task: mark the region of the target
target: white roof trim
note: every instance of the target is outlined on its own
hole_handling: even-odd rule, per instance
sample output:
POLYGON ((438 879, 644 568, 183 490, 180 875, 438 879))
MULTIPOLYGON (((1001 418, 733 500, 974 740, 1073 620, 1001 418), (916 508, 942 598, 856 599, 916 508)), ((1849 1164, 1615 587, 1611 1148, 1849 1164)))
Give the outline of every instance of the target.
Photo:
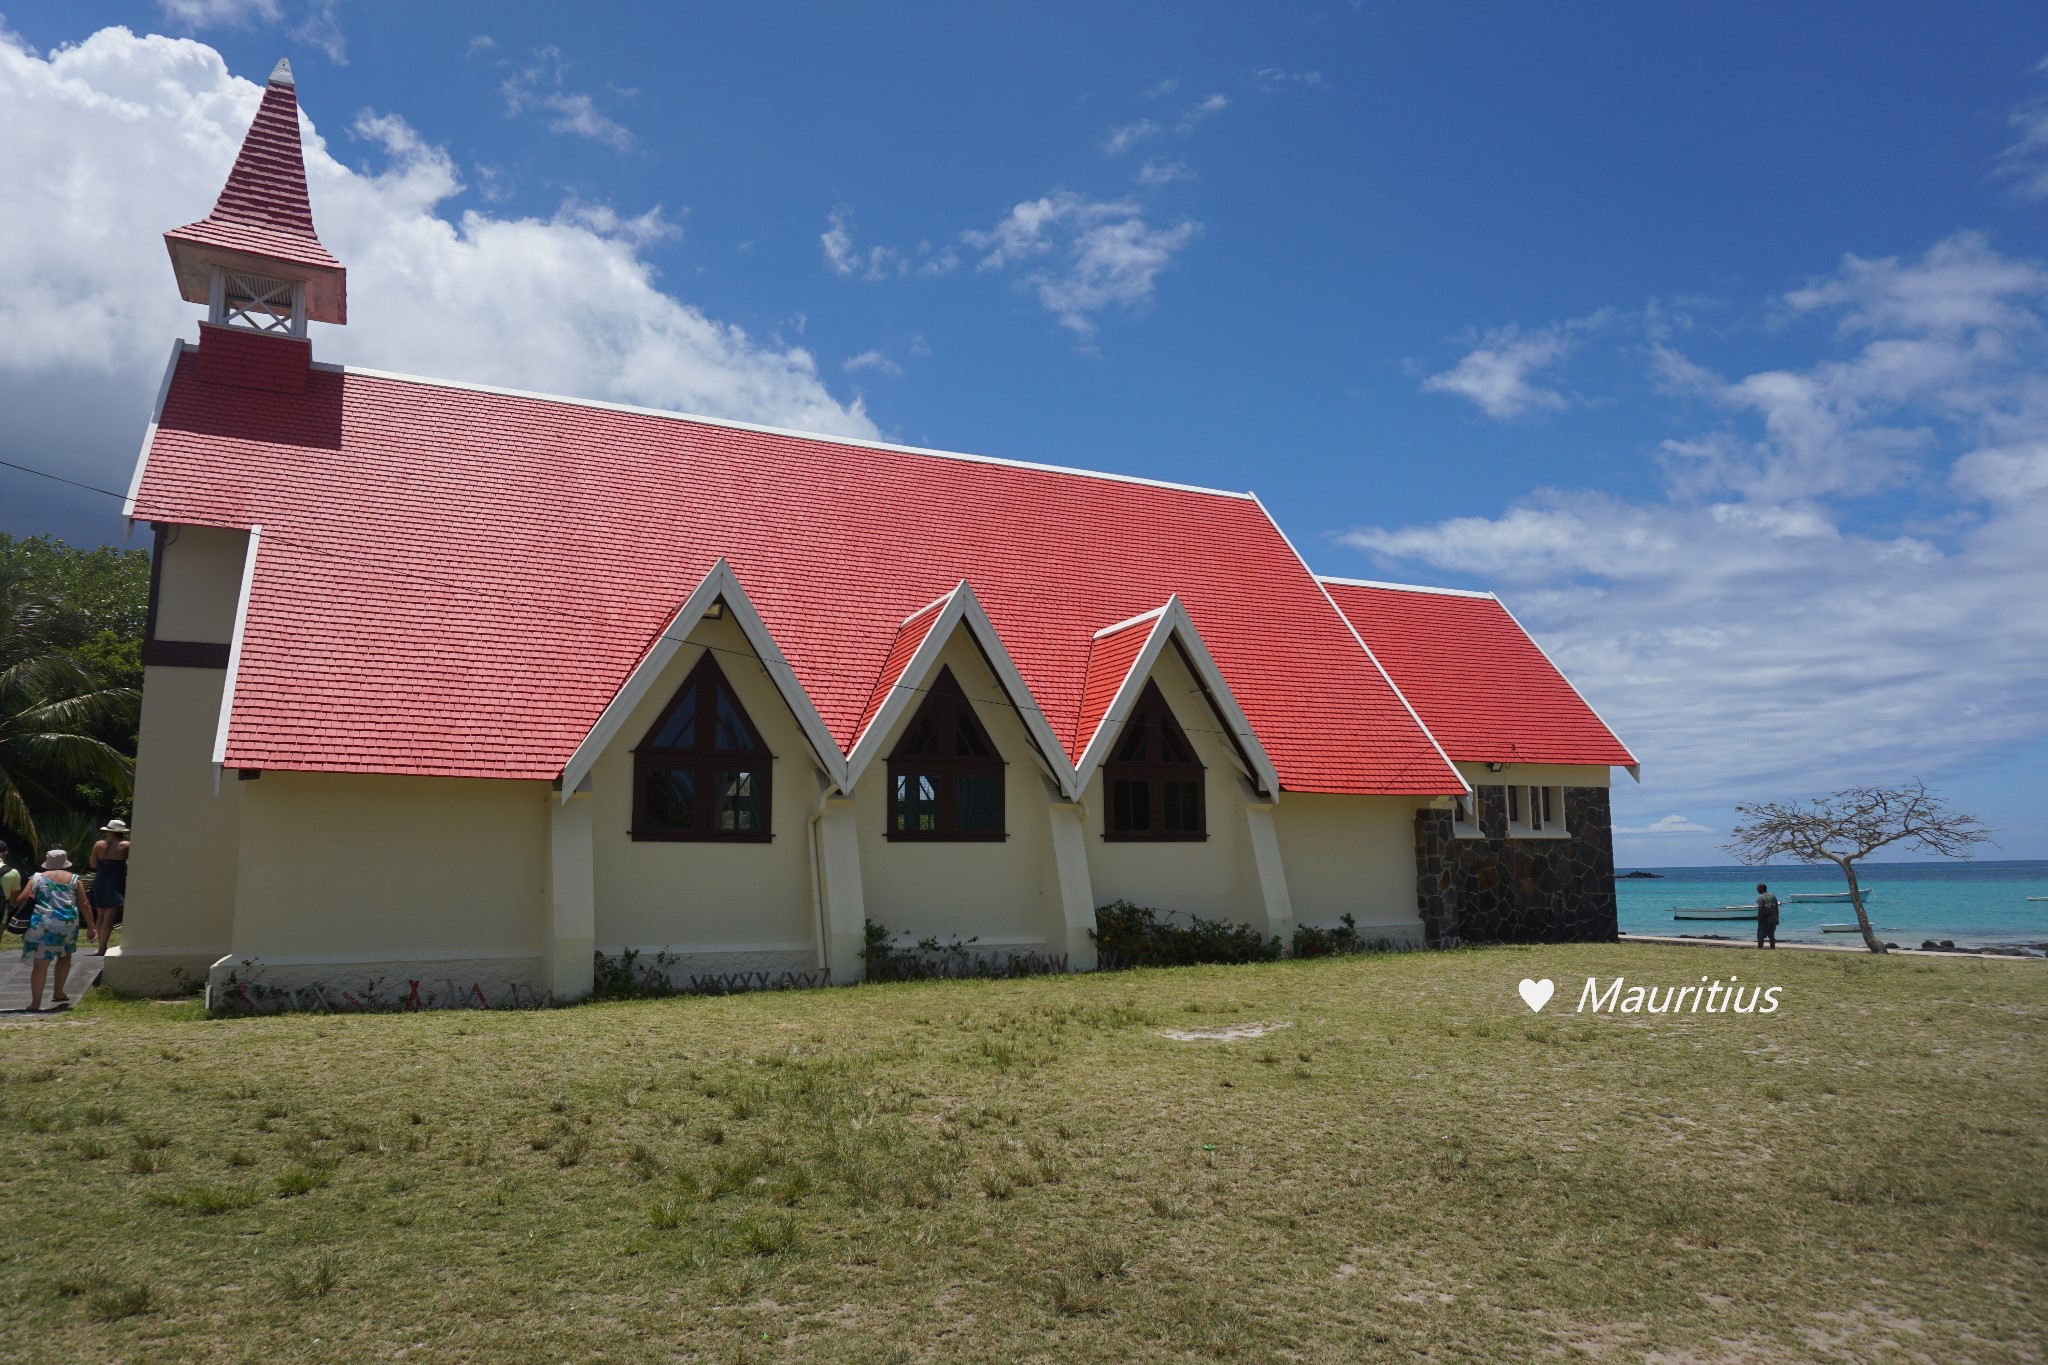
POLYGON ((1251 765, 1253 775, 1264 793, 1277 797, 1281 789, 1278 774, 1177 593, 1161 607, 1134 620, 1157 616, 1151 633, 1125 675, 1075 768, 1075 792, 1083 792, 1106 759, 1116 734, 1135 707, 1167 644, 1176 639, 1197 677, 1204 686, 1213 709, 1236 740, 1251 765))
POLYGON ((817 710, 748 597, 727 560, 721 557, 679 608, 616 693, 564 767, 561 779, 561 799, 564 803, 589 776, 599 757, 616 740, 626 721, 659 680, 663 671, 716 602, 724 602, 798 721, 830 781, 843 782, 844 759, 817 710))
POLYGON ((1122 632, 1127 629, 1158 617, 1166 611, 1167 607, 1163 605, 1101 629, 1093 633, 1092 639, 1099 640, 1122 632))
POLYGON ((950 592, 936 599, 906 616, 899 625, 899 631, 919 619, 933 611, 942 607, 950 600, 953 594, 950 592))
POLYGON ((957 627, 964 624, 970 631, 1063 792, 1072 800, 1078 790, 1067 754, 967 580, 963 579, 945 601, 944 607, 855 744, 847 762, 841 789, 849 794, 882 751, 882 747, 906 713, 920 701, 927 680, 937 671, 940 657, 957 627))
POLYGON ((1496 594, 1490 592, 1388 582, 1327 575, 1317 575, 1318 581, 1322 583, 1456 597, 1498 600, 1496 594))
POLYGON ((1325 581, 1316 577, 1304 558, 1266 507, 1254 494, 1253 499, 1270 524, 1314 582, 1330 608, 1365 653, 1386 684, 1436 751, 1446 768, 1458 782, 1460 791, 1469 794, 1472 790, 1446 752, 1360 634, 1329 593, 1325 581))
POLYGON ((348 365, 314 363, 313 368, 357 376, 671 420, 742 431, 795 438, 848 447, 999 466, 1154 487, 1239 500, 1250 500, 1253 494, 1130 475, 1080 469, 1037 462, 978 455, 708 417, 664 409, 428 377, 348 365))
POLYGON ((1496 600, 1502 611, 1579 699, 1630 757, 1631 762, 1624 767, 1634 781, 1640 784, 1640 762, 1634 760, 1633 751, 1577 687, 1542 646, 1505 604, 1496 600))
POLYGON ((262 529, 260 525, 251 525, 249 531, 230 644, 230 650, 219 710, 212 760, 217 770, 224 765, 243 649, 246 624, 256 570, 262 529))
POLYGON ((124 529, 124 543, 132 532, 133 518, 146 468, 178 363, 188 346, 182 339, 174 341, 150 418, 146 426, 121 513, 124 529))

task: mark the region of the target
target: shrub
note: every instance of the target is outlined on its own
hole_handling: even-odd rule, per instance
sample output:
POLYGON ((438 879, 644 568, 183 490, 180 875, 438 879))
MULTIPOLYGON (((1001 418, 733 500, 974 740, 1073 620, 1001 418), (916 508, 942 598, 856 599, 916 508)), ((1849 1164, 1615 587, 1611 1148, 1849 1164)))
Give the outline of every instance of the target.
POLYGON ((1231 964, 1277 960, 1284 954, 1283 942, 1277 935, 1266 939, 1247 925, 1186 915, 1186 927, 1170 922, 1166 916, 1183 912, 1163 912, 1122 900, 1097 908, 1097 927, 1090 933, 1097 946, 1099 967, 1107 970, 1206 963, 1231 964))
POLYGON ((956 936, 944 944, 935 936, 926 937, 907 949, 895 946, 895 933, 884 925, 868 919, 865 924, 863 956, 867 981, 876 982, 961 978, 1002 979, 1063 972, 1066 968, 1066 957, 1034 953, 974 951, 975 937, 962 940, 956 936))
POLYGON ((1296 927, 1293 942, 1293 957, 1304 958, 1374 952, 1399 951, 1402 946, 1385 937, 1367 938, 1359 932, 1354 917, 1346 912, 1337 928, 1325 929, 1305 925, 1296 927))

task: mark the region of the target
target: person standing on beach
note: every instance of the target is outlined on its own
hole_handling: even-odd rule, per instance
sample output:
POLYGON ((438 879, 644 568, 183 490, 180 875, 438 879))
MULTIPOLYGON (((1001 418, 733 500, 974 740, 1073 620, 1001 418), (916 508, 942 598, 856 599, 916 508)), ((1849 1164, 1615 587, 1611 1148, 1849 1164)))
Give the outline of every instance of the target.
POLYGON ((101 831, 102 837, 93 847, 90 862, 94 875, 90 899, 95 909, 91 931, 98 955, 105 955, 112 929, 125 905, 125 886, 131 849, 128 824, 119 819, 110 819, 101 831))
POLYGON ((1757 914, 1757 946, 1761 949, 1767 946, 1774 951, 1776 947, 1776 936, 1780 915, 1780 904, 1778 898, 1770 893, 1767 884, 1759 883, 1756 888, 1758 895, 1756 904, 1757 914))

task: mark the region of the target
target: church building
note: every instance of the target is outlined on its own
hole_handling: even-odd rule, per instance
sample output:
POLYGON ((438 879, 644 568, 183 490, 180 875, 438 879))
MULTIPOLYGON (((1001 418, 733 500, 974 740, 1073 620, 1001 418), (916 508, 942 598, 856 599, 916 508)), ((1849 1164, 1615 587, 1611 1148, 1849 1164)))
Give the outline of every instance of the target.
POLYGON ((347 323, 347 269, 319 243, 306 185, 294 80, 280 61, 213 212, 165 235, 181 296, 206 310, 197 338, 174 343, 123 512, 154 535, 128 917, 106 978, 139 994, 237 978, 351 991, 421 980, 574 999, 592 990, 595 955, 664 954, 672 976, 793 973, 858 981, 868 925, 1093 968, 1096 908, 1117 901, 1246 924, 1280 939, 1351 916, 1363 936, 1407 944, 1612 938, 1615 930, 1608 782, 1637 761, 1494 596, 1317 577, 1253 494, 863 441, 320 362, 308 327, 347 323))

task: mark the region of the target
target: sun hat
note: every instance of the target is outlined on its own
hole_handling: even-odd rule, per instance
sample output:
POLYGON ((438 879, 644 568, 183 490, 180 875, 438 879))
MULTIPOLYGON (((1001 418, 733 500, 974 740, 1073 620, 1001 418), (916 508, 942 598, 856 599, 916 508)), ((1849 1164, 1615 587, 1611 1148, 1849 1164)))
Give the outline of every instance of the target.
POLYGON ((125 834, 130 832, 127 823, 119 819, 111 819, 101 827, 102 832, 108 832, 125 834))
POLYGON ((42 866, 46 870, 57 870, 68 869, 71 865, 67 851, 60 848, 51 848, 47 853, 42 866))

